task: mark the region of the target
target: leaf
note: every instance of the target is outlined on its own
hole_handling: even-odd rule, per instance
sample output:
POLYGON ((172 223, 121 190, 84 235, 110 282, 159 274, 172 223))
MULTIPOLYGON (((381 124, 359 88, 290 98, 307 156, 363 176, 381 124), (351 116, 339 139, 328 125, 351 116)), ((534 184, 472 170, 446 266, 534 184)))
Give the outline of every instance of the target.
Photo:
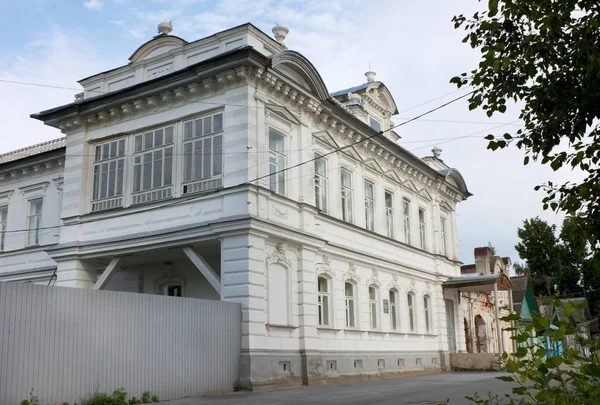
POLYGON ((513 377, 511 376, 497 376, 499 377, 495 377, 499 380, 507 382, 513 382, 515 381, 513 377))
POLYGON ((523 165, 527 165, 528 164, 530 159, 529 156, 525 156, 524 158, 523 165))
POLYGON ((568 317, 568 316, 572 315, 575 309, 574 305, 572 301, 568 301, 565 305, 563 309, 563 311, 564 315, 568 317))
POLYGON ((525 395, 527 392, 527 387, 521 386, 519 387, 514 387, 512 390, 513 393, 517 395, 525 395))
POLYGON ((496 15, 498 10, 498 0, 489 0, 488 7, 489 11, 487 16, 492 17, 496 15))
POLYGON ((515 373, 518 369, 518 364, 514 361, 510 359, 508 359, 505 366, 506 371, 510 372, 511 373, 515 373))
POLYGON ((527 357, 528 350, 524 347, 519 347, 514 354, 518 358, 524 358, 526 355, 527 357))

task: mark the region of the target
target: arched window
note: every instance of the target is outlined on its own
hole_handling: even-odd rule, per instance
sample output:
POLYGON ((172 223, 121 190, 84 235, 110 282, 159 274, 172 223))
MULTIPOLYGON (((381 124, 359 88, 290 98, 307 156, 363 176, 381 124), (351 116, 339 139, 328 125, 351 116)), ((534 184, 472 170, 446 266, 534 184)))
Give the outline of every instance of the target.
POLYGON ((432 326, 431 309, 431 300, 430 296, 426 295, 425 295, 423 300, 425 321, 425 330, 427 334, 431 333, 432 326))
POLYGON ((377 329, 379 324, 378 319, 378 287, 372 284, 369 288, 369 301, 370 323, 370 329, 377 329))
POLYGON ((330 302, 331 304, 329 279, 323 276, 319 276, 317 285, 318 295, 318 324, 322 326, 330 326, 330 302))
POLYGON ((354 284, 350 281, 345 281, 345 307, 346 327, 351 328, 356 328, 356 289, 354 284))
POLYGON ((182 285, 180 284, 165 284, 163 293, 167 296, 180 297, 182 296, 182 285))
POLYGON ((410 332, 415 332, 416 328, 415 315, 415 295, 412 291, 407 294, 407 300, 408 316, 410 332))
POLYGON ((398 302, 398 292, 394 289, 389 290, 389 302, 390 322, 391 330, 399 330, 398 302))

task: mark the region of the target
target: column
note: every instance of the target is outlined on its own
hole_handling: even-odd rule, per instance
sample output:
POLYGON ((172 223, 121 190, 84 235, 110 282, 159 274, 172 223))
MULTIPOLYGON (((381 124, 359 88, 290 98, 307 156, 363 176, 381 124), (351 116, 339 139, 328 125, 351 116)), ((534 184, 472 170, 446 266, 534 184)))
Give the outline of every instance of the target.
POLYGON ((94 285, 97 279, 97 272, 95 266, 78 259, 69 259, 71 260, 57 261, 56 281, 53 285, 66 287, 87 288, 93 288, 94 285))

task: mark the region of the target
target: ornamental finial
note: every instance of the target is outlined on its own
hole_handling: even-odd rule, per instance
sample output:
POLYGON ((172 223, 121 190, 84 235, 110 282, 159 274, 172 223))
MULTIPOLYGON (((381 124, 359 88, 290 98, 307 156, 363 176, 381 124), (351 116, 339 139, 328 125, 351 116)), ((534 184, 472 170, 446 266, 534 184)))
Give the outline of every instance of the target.
POLYGON ((167 35, 168 34, 173 31, 173 26, 172 21, 168 21, 168 22, 165 21, 158 24, 158 33, 167 35))

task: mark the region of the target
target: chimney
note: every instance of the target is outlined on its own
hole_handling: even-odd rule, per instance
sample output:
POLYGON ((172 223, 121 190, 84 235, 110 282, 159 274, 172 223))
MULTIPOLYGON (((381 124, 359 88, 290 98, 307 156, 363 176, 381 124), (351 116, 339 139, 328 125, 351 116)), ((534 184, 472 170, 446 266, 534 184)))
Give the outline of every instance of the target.
POLYGON ((479 274, 487 275, 491 274, 490 271, 491 248, 487 247, 476 247, 474 250, 475 261, 476 271, 479 274))

